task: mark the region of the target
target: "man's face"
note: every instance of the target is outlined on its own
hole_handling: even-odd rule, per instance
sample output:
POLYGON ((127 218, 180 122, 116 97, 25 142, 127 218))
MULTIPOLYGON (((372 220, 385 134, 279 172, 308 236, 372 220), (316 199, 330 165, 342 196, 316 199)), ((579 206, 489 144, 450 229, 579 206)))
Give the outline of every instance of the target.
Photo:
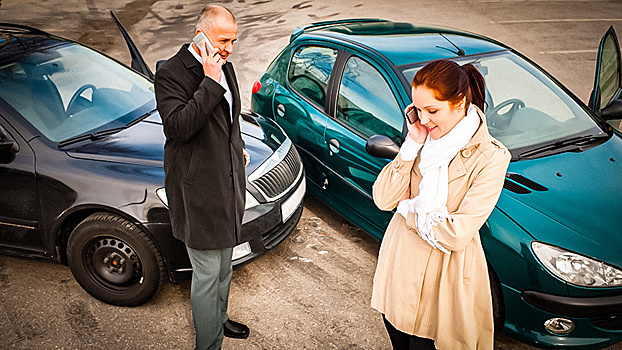
POLYGON ((237 38, 238 27, 236 23, 224 17, 218 17, 210 29, 203 30, 214 47, 220 50, 220 56, 225 62, 229 55, 233 53, 234 44, 237 38))

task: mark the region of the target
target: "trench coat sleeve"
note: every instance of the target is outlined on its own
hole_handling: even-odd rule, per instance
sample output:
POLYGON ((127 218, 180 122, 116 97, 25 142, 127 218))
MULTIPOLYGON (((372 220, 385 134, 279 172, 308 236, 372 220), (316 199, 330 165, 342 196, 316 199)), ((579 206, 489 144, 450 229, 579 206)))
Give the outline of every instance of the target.
POLYGON ((410 176, 415 160, 404 161, 399 153, 395 159, 387 164, 382 170, 378 176, 373 186, 373 198, 376 205, 379 209, 386 211, 394 210, 402 199, 409 198, 409 192, 411 180, 410 176))
POLYGON ((179 79, 178 74, 180 73, 169 69, 161 69, 155 82, 156 96, 158 99, 157 103, 163 122, 167 137, 182 142, 189 141, 206 123, 206 116, 210 116, 222 98, 224 98, 225 90, 221 85, 214 80, 208 77, 204 77, 194 94, 189 100, 187 94, 182 86, 178 83, 179 79))
POLYGON ((451 251, 459 251, 464 250, 478 232, 487 219, 494 208, 500 196, 502 190, 506 172, 511 158, 510 152, 505 148, 495 149, 491 157, 481 166, 473 181, 456 211, 450 213, 451 218, 440 223, 433 229, 435 238, 442 246, 451 251))

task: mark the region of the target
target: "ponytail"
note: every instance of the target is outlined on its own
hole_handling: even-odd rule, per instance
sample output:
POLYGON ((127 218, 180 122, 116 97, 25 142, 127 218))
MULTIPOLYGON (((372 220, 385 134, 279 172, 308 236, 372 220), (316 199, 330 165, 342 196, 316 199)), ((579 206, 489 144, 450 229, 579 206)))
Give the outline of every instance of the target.
POLYGON ((465 109, 472 103, 483 111, 485 110, 485 82, 483 77, 474 65, 468 64, 461 66, 453 61, 441 59, 429 63, 418 71, 412 81, 412 87, 425 86, 434 91, 436 99, 440 101, 447 101, 454 106, 466 97, 465 109))
POLYGON ((483 77, 477 68, 471 64, 466 64, 461 66, 467 75, 469 80, 470 94, 470 102, 477 106, 480 110, 485 111, 485 81, 483 77))

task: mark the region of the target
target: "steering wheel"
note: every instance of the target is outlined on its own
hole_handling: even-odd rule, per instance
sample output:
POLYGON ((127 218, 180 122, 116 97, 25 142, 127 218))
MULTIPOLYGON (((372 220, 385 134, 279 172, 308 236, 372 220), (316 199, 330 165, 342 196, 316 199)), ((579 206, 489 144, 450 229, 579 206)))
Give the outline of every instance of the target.
POLYGON ((512 98, 500 103, 487 112, 488 124, 493 127, 498 129, 509 124, 515 112, 524 107, 525 107, 525 103, 521 100, 516 98, 512 98), (500 114, 499 111, 508 106, 512 105, 508 111, 504 113, 500 114))
POLYGON ((83 92, 90 89, 94 92, 97 88, 92 84, 86 84, 77 89, 77 90, 73 95, 69 101, 66 111, 66 116, 68 117, 73 114, 73 109, 77 108, 76 107, 76 104, 80 99, 83 92))
MULTIPOLYGON (((310 90, 321 93, 321 95, 319 101, 314 101, 317 102, 325 102, 326 94, 325 90, 324 92, 324 87, 317 81, 305 75, 298 75, 293 77, 290 80, 291 84, 300 90, 304 90, 305 89, 301 86, 293 83, 298 80, 298 79, 303 78, 307 81, 309 81, 315 85, 317 86, 317 91, 314 89, 308 89, 310 90)), ((306 96, 309 97, 311 96, 306 96)))

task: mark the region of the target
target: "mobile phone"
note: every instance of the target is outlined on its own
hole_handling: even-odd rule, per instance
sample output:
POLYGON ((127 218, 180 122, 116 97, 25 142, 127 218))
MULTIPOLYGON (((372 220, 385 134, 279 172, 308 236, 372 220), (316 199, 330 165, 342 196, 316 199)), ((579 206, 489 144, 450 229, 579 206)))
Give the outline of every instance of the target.
POLYGON ((410 106, 411 108, 406 111, 405 114, 407 120, 410 124, 414 124, 418 119, 418 115, 417 114, 416 109, 414 106, 410 106))
POLYGON ((195 44, 199 49, 200 51, 200 45, 201 41, 205 41, 207 50, 209 51, 213 50, 214 47, 213 46, 205 34, 201 31, 193 38, 193 41, 195 44))

